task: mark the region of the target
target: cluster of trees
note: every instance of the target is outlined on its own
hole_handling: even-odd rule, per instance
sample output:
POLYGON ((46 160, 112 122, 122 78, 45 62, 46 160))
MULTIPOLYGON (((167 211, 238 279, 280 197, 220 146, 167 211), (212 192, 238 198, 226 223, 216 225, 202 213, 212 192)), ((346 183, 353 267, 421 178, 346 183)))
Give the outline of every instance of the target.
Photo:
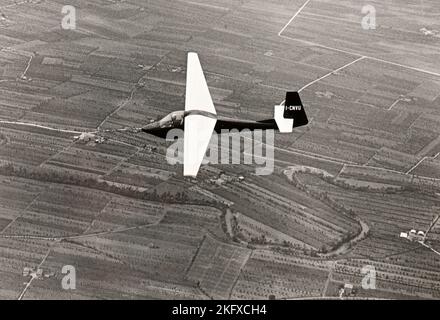
POLYGON ((11 163, 5 163, 0 165, 0 175, 9 176, 13 176, 40 181, 54 183, 64 184, 90 188, 124 196, 143 200, 172 203, 188 203, 202 205, 206 205, 206 202, 190 199, 185 191, 178 192, 174 193, 170 192, 166 192, 159 194, 155 189, 144 191, 140 191, 137 187, 111 183, 96 177, 79 173, 73 174, 65 171, 42 167, 24 166, 11 163))
POLYGON ((0 145, 4 144, 6 141, 6 136, 4 134, 0 133, 0 145))

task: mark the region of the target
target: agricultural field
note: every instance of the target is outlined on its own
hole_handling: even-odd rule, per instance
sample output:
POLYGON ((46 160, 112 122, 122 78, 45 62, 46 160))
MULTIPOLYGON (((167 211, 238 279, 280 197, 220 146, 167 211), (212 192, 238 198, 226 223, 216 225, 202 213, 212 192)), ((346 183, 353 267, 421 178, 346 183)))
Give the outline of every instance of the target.
POLYGON ((362 29, 362 4, 355 0, 240 0, 117 1, 3 0, 0 4, 0 299, 285 299, 338 297, 344 284, 353 284, 356 291, 350 298, 407 299, 419 298, 440 299, 440 224, 431 225, 434 216, 440 214, 440 46, 439 4, 436 0, 367 1, 378 10, 376 30, 362 29), (139 128, 185 105, 186 57, 190 51, 198 52, 218 115, 239 119, 260 120, 272 117, 273 106, 284 100, 286 91, 299 91, 310 122, 287 135, 275 134, 274 173, 264 176, 255 175, 256 164, 203 165, 197 178, 182 177, 182 166, 166 162, 168 141, 140 132, 139 128), (76 29, 66 31, 61 26, 63 5, 74 5, 77 14, 76 29), (76 290, 62 289, 63 266, 74 266, 77 274, 76 290), (361 287, 364 266, 375 267, 377 289, 368 291, 361 287), (421 243, 401 238, 399 234, 413 229, 428 233, 421 243), (24 268, 41 269, 44 275, 38 278, 25 273, 24 268))
POLYGON ((234 292, 234 298, 243 299, 249 298, 256 299, 266 299, 270 296, 280 299, 300 297, 320 297, 327 279, 327 270, 329 266, 324 262, 309 262, 300 258, 286 257, 269 251, 259 250, 255 250, 252 254, 245 267, 244 271, 238 280, 234 292))

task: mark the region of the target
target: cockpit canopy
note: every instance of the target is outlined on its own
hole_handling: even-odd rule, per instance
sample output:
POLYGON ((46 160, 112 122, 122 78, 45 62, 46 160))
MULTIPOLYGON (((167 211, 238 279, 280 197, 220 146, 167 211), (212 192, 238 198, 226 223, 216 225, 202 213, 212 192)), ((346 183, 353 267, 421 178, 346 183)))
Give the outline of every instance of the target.
POLYGON ((160 120, 159 119, 159 124, 160 128, 166 128, 179 126, 183 124, 184 118, 184 111, 176 111, 169 114, 160 120))

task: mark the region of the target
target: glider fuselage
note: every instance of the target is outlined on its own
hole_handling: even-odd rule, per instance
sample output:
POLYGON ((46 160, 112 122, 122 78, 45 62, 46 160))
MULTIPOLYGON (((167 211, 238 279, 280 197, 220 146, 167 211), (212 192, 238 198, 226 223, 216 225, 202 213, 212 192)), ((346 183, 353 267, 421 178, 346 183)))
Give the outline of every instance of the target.
POLYGON ((191 115, 200 115, 217 120, 214 130, 217 133, 221 133, 222 130, 236 130, 240 131, 246 129, 251 131, 256 130, 278 130, 275 120, 271 119, 259 121, 243 120, 234 119, 232 118, 220 117, 215 114, 200 110, 185 111, 176 111, 169 114, 160 120, 149 124, 143 127, 141 131, 163 138, 165 138, 169 130, 174 129, 184 129, 184 125, 185 117, 191 115))

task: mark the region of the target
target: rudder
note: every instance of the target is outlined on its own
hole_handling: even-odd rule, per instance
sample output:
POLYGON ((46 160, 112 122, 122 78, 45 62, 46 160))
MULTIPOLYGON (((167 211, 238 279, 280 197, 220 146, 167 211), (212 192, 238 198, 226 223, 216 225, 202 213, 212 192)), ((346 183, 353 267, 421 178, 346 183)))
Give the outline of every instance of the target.
POLYGON ((286 92, 286 98, 284 104, 279 105, 275 106, 274 111, 274 118, 276 122, 278 128, 281 133, 289 133, 293 131, 293 128, 301 126, 308 124, 308 120, 301 100, 298 92, 286 92))
POLYGON ((298 92, 286 92, 286 98, 284 106, 284 115, 283 115, 285 119, 293 119, 293 128, 306 125, 308 124, 308 119, 306 114, 300 97, 298 92))

